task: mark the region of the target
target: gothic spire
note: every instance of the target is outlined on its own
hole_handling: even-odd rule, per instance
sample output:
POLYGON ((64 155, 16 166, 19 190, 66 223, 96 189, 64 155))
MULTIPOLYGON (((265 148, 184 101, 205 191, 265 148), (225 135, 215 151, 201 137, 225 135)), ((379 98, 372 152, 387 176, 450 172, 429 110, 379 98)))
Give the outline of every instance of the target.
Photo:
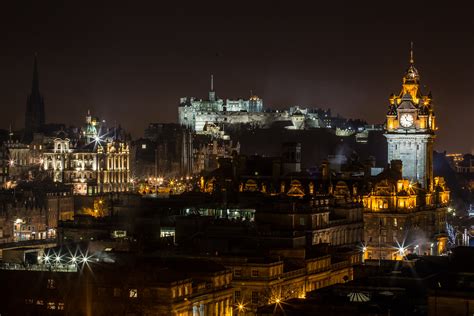
POLYGON ((38 74, 37 57, 37 53, 35 53, 34 60, 33 78, 32 81, 32 91, 31 89, 32 95, 39 94, 39 81, 38 74))
POLYGON ((38 68, 37 55, 36 52, 34 58, 33 73, 31 93, 27 99, 27 103, 25 115, 25 128, 24 141, 31 141, 34 133, 41 131, 45 123, 44 101, 39 89, 39 81, 38 68))
POLYGON ((410 64, 413 65, 414 63, 414 52, 413 45, 413 41, 411 42, 410 55, 410 64))

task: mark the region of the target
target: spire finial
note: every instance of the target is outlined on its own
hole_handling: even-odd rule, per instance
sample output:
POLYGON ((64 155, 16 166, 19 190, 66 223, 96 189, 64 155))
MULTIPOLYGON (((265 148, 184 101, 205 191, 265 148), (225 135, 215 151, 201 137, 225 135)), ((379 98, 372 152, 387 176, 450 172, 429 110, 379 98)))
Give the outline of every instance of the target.
POLYGON ((413 66, 414 62, 414 54, 413 49, 414 51, 413 46, 413 41, 411 42, 410 53, 410 64, 412 64, 413 66))
POLYGON ((211 91, 214 91, 214 81, 213 74, 211 74, 211 91))

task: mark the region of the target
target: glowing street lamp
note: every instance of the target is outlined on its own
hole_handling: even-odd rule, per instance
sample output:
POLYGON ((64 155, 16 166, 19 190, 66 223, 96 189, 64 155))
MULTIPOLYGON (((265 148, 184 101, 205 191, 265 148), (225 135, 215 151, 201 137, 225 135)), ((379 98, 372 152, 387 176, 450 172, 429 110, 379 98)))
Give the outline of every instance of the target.
POLYGON ((245 304, 244 304, 241 302, 237 304, 237 314, 239 314, 240 316, 240 314, 245 312, 246 310, 245 304))

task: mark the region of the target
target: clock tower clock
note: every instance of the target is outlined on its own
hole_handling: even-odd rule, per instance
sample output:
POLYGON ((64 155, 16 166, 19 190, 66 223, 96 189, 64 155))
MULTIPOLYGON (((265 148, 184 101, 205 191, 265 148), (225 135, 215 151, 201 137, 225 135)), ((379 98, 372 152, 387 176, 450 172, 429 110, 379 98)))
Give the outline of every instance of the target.
POLYGON ((402 176, 414 182, 418 182, 424 190, 431 190, 433 185, 433 144, 435 137, 435 115, 433 110, 431 92, 427 95, 423 95, 420 89, 420 77, 417 69, 414 67, 413 46, 410 52, 410 64, 403 78, 402 91, 397 95, 392 94, 389 99, 390 104, 387 116, 385 136, 388 142, 388 162, 395 160, 401 160, 403 164, 402 176))

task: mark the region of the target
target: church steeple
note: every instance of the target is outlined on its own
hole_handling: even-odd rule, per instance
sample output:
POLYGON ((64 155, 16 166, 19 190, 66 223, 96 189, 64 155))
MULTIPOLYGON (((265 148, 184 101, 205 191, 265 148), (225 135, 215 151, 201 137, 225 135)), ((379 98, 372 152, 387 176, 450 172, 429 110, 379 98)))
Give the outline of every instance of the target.
POLYGON ((35 54, 34 61, 33 70, 33 74, 31 92, 27 99, 27 103, 25 117, 25 134, 24 141, 31 141, 35 132, 40 132, 45 123, 44 101, 39 89, 39 78, 38 69, 37 54, 35 54))
POLYGON ((37 53, 35 53, 34 60, 33 74, 32 85, 31 94, 33 95, 38 94, 39 96, 39 83, 38 74, 37 57, 37 53))

